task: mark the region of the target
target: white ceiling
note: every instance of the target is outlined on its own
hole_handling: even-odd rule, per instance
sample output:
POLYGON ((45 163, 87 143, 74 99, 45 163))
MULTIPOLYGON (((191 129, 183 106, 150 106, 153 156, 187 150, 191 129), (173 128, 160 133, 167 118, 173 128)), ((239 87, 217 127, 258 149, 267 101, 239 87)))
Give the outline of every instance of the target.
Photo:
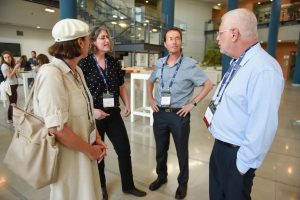
MULTIPOLYGON (((51 29, 55 23, 59 20, 59 8, 51 8, 55 10, 55 13, 50 13, 43 11, 47 6, 26 1, 22 0, 1 0, 0 13, 0 24, 7 24, 21 26, 31 27, 36 28, 38 25, 42 29, 51 29)), ((195 0, 197 1, 201 1, 214 4, 215 3, 224 2, 227 0, 195 0)))

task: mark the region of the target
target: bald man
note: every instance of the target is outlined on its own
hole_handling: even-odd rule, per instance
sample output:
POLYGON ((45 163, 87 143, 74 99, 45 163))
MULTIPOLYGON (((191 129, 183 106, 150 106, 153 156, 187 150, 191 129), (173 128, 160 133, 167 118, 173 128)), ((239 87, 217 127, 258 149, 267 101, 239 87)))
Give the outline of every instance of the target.
POLYGON ((284 81, 281 68, 277 61, 261 48, 260 44, 258 43, 257 20, 253 12, 246 9, 236 9, 226 13, 222 18, 217 37, 220 52, 232 58, 229 69, 225 74, 214 95, 205 114, 204 121, 215 139, 215 141, 210 159, 209 178, 209 191, 211 200, 242 200, 251 199, 251 190, 256 169, 262 164, 263 160, 273 141, 278 125, 278 112, 281 96, 284 86, 284 81))

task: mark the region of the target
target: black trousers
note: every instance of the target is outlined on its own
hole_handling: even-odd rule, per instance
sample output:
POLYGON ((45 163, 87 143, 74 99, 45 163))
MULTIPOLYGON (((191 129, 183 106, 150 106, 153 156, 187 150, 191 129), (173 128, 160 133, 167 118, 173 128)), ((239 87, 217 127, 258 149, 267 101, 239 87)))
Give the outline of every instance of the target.
POLYGON ((156 170, 158 178, 162 179, 167 177, 167 162, 168 154, 170 139, 170 135, 172 134, 176 149, 179 164, 180 172, 177 179, 179 184, 183 185, 187 184, 189 177, 189 168, 188 145, 190 129, 190 113, 185 117, 178 116, 175 112, 170 112, 160 111, 153 113, 154 121, 153 127, 156 144, 156 161, 157 163, 156 170))
MULTIPOLYGON (((11 89, 11 94, 13 95, 9 96, 9 102, 10 104, 14 103, 17 104, 17 91, 18 85, 10 85, 11 89)), ((13 109, 11 105, 9 105, 8 110, 8 120, 12 120, 13 118, 13 109)))
POLYGON ((212 153, 210 158, 209 175, 209 188, 210 200, 250 200, 252 196, 250 196, 253 183, 253 180, 255 176, 255 169, 249 169, 246 174, 242 176, 238 170, 236 166, 237 152, 240 147, 230 147, 216 140, 213 147, 212 153))
MULTIPOLYGON (((118 156, 119 169, 120 171, 122 186, 123 191, 132 190, 134 187, 131 159, 131 153, 129 141, 126 129, 120 113, 120 108, 112 108, 103 111, 111 115, 101 120, 96 120, 96 125, 99 132, 103 140, 105 139, 105 134, 107 135, 113 145, 114 149, 118 156)), ((103 159, 98 166, 100 178, 101 187, 106 186, 106 179, 104 170, 105 168, 105 163, 103 159)))

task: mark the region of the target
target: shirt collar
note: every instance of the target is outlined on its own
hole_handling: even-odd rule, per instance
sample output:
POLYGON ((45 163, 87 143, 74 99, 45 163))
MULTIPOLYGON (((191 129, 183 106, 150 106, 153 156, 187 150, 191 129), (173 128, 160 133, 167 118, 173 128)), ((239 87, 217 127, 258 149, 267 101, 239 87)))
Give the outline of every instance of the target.
POLYGON ((242 66, 246 64, 252 57, 258 53, 261 48, 261 47, 260 43, 258 43, 256 44, 249 49, 244 56, 244 57, 240 64, 242 66))
POLYGON ((169 66, 167 63, 167 62, 169 55, 165 57, 165 61, 164 59, 163 64, 170 67, 174 67, 175 65, 179 64, 179 63, 182 57, 183 60, 183 54, 181 54, 174 64, 173 66, 169 66))
POLYGON ((51 62, 65 74, 71 71, 71 70, 63 60, 53 57, 51 62))

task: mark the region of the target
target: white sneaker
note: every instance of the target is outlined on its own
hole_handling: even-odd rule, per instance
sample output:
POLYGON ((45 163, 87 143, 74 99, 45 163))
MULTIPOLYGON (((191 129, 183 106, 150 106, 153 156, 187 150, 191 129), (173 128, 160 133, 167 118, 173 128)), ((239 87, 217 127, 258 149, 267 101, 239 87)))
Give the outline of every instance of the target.
POLYGON ((13 123, 13 120, 7 120, 7 124, 9 124, 13 123))

